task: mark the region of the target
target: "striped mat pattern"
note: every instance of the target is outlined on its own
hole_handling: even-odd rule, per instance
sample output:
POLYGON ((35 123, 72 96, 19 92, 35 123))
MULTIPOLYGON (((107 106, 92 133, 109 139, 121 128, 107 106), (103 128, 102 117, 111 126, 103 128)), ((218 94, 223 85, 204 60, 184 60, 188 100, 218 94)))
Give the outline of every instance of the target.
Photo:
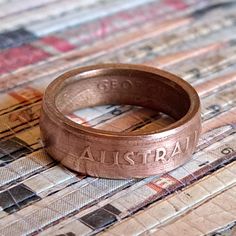
MULTIPOLYGON (((30 235, 70 236, 93 235, 107 236, 152 235, 164 236, 187 235, 236 235, 236 63, 236 2, 232 0, 135 0, 131 1, 113 0, 29 0, 25 1, 9 0, 0 0, 0 235, 7 236, 30 235), (68 170, 45 153, 40 137, 40 131, 38 125, 42 95, 48 84, 64 71, 80 66, 113 62, 151 65, 177 74, 194 86, 201 97, 203 130, 197 149, 190 161, 183 166, 162 176, 154 176, 142 179, 115 180, 89 177, 68 170)), ((121 132, 139 132, 143 130, 156 129, 172 123, 173 119, 161 113, 144 108, 125 105, 110 105, 79 110, 67 116, 75 122, 100 129, 121 132)))

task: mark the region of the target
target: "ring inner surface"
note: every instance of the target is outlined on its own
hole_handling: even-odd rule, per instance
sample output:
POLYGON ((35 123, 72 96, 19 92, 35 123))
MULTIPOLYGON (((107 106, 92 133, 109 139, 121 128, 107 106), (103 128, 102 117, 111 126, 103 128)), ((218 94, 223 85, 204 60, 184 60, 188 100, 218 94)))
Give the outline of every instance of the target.
POLYGON ((65 115, 74 111, 80 109, 102 105, 131 105, 144 107, 162 112, 172 117, 176 120, 178 120, 184 116, 188 111, 190 107, 190 99, 188 93, 179 85, 175 82, 152 73, 127 69, 126 70, 116 69, 118 70, 94 71, 84 72, 66 79, 60 86, 58 86, 55 92, 55 103, 58 110, 65 115))

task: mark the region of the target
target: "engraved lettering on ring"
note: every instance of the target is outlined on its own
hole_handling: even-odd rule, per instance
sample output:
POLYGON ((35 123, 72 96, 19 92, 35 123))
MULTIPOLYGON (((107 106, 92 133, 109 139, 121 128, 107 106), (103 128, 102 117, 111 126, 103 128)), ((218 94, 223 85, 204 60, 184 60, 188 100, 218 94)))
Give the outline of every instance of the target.
POLYGON ((123 89, 130 89, 133 85, 131 81, 130 80, 126 80, 122 82, 121 85, 123 89))
POLYGON ((105 151, 103 150, 101 150, 101 155, 100 159, 101 163, 103 163, 104 165, 105 161, 105 151))
POLYGON ((98 89, 107 91, 108 89, 109 91, 109 81, 107 80, 103 80, 97 84, 98 89))
POLYGON ((95 161, 93 156, 91 150, 90 146, 87 146, 82 153, 80 157, 80 159, 85 159, 93 161, 95 161))
POLYGON ((118 81, 115 79, 111 79, 111 88, 114 89, 118 87, 118 81))
POLYGON ((134 157, 134 152, 126 152, 124 155, 124 160, 126 160, 129 164, 130 165, 134 165, 135 164, 133 159, 130 157, 134 157))
POLYGON ((142 157, 142 164, 146 164, 147 162, 147 158, 149 154, 150 156, 151 152, 150 150, 147 151, 145 151, 141 152, 141 151, 137 153, 137 157, 140 156, 142 157))
POLYGON ((156 162, 160 160, 160 161, 164 161, 165 163, 166 159, 165 158, 167 153, 166 149, 163 147, 159 148, 158 147, 155 151, 155 162, 156 162))
POLYGON ((119 151, 118 153, 117 151, 113 153, 114 161, 114 165, 119 165, 119 160, 118 162, 119 158, 119 151))
POLYGON ((198 131, 196 129, 194 132, 194 143, 197 144, 198 140, 198 131))
POLYGON ((97 84, 97 88, 104 91, 108 91, 112 89, 120 88, 125 89, 130 89, 133 85, 131 81, 130 80, 126 80, 119 82, 117 79, 113 79, 109 80, 105 79, 101 81, 97 84))
MULTIPOLYGON (((177 141, 174 145, 169 155, 167 155, 168 151, 165 147, 160 147, 154 150, 149 150, 133 152, 129 151, 125 152, 124 156, 123 154, 123 159, 127 162, 123 164, 126 165, 138 165, 137 161, 136 161, 138 157, 141 157, 141 163, 138 163, 144 165, 148 163, 148 156, 150 156, 153 152, 155 153, 154 158, 154 162, 156 162, 160 161, 164 163, 168 162, 171 158, 188 151, 190 140, 193 140, 188 136, 182 141, 177 141)), ((122 163, 119 163, 120 153, 117 151, 110 151, 100 150, 100 159, 99 163, 106 164, 119 165, 122 163), (105 159, 108 152, 109 153, 110 153, 113 158, 113 162, 111 163, 106 163, 105 159)), ((98 162, 94 159, 90 146, 86 146, 88 147, 85 147, 80 157, 82 159, 98 162)), ((198 133, 194 132, 193 141, 198 133)))
POLYGON ((171 157, 172 157, 176 155, 183 153, 182 152, 179 141, 177 141, 175 145, 174 149, 171 155, 171 157))
POLYGON ((188 150, 189 146, 190 137, 188 136, 187 135, 186 140, 185 152, 188 150))

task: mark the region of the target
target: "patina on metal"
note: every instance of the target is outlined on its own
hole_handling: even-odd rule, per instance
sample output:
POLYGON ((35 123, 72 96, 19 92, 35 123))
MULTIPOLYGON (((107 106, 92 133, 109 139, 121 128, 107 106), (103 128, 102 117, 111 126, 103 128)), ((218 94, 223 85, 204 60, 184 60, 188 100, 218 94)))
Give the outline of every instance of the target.
POLYGON ((159 69, 141 65, 117 64, 102 64, 74 69, 63 74, 53 81, 46 89, 43 100, 40 119, 41 136, 47 152, 54 158, 67 167, 78 172, 92 176, 110 178, 141 178, 153 175, 162 174, 172 170, 180 166, 190 159, 198 141, 201 130, 200 101, 197 93, 191 85, 177 76, 168 72, 159 69), (78 124, 69 119, 65 115, 79 109, 106 104, 127 104, 146 107, 163 112, 173 117, 176 121, 170 125, 161 129, 136 134, 128 133, 121 133, 99 130, 78 124))

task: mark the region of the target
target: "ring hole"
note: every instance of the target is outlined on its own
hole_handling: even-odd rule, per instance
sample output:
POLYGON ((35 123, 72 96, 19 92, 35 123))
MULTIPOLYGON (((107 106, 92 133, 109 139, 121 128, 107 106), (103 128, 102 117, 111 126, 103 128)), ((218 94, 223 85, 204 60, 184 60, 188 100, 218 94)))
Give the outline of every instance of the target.
POLYGON ((84 126, 91 127, 99 130, 116 132, 121 133, 133 133, 138 134, 144 132, 154 132, 171 124, 175 122, 176 120, 168 115, 158 111, 138 106, 126 105, 106 105, 104 106, 98 106, 90 108, 80 109, 66 115, 66 117, 75 122, 84 126))
POLYGON ((80 124, 105 131, 119 132, 126 133, 132 132, 149 134, 162 129, 179 120, 185 116, 190 108, 191 103, 189 95, 181 81, 177 82, 173 79, 160 76, 158 74, 132 69, 110 69, 108 70, 94 70, 70 77, 53 90, 55 94, 55 104, 59 112, 63 114, 73 121, 80 124))

